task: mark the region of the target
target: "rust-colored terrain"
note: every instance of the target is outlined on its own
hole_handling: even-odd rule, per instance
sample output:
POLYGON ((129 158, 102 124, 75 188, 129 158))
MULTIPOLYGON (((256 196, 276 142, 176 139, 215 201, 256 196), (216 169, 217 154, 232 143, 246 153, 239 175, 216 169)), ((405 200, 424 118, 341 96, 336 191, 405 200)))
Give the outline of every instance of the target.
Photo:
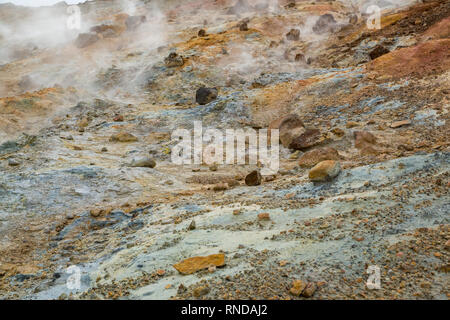
POLYGON ((0 3, 0 299, 449 299, 450 201, 449 105, 450 89, 450 1, 373 1, 381 7, 381 29, 367 28, 367 1, 275 1, 257 0, 129 1, 110 0, 81 3, 82 30, 66 29, 67 6, 63 3, 51 7, 29 8, 0 3), (192 129, 195 121, 202 121, 203 129, 280 129, 280 169, 276 174, 259 176, 265 164, 230 164, 175 165, 171 160, 172 149, 178 142, 171 133, 180 128, 192 129), (77 289, 67 285, 72 265, 78 268, 81 279, 77 289), (380 271, 380 287, 376 290, 366 284, 373 268, 380 271), (217 88, 199 104, 195 94, 200 87, 217 88))

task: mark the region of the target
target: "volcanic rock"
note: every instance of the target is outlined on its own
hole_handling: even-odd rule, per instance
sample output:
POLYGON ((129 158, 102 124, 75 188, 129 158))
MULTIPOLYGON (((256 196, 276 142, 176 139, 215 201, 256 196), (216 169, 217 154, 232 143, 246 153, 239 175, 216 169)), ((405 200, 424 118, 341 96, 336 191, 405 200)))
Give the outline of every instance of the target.
POLYGON ((340 173, 341 169, 340 164, 338 161, 332 160, 327 160, 319 163, 310 170, 309 174, 309 178, 311 181, 318 182, 328 181, 336 177, 340 173))
POLYGON ((211 266, 219 267, 224 266, 225 262, 225 254, 214 254, 207 256, 201 256, 189 258, 182 261, 172 266, 176 269, 176 270, 182 274, 192 274, 200 270, 207 269, 211 266))
POLYGON ((257 186, 261 184, 262 178, 262 177, 259 171, 258 170, 254 170, 256 171, 253 171, 245 177, 245 184, 248 186, 257 186))
POLYGON ((77 48, 84 48, 89 46, 97 42, 101 38, 95 33, 80 33, 74 43, 77 48))
POLYGON ((337 151, 333 148, 329 147, 324 147, 326 148, 322 148, 309 151, 304 154, 300 157, 299 162, 300 167, 303 167, 310 168, 314 166, 320 162, 327 160, 339 160, 339 155, 337 151))
POLYGON ((205 105, 213 101, 217 98, 218 94, 218 90, 215 88, 210 88, 202 87, 197 90, 196 95, 196 102, 200 104, 201 105, 205 105))

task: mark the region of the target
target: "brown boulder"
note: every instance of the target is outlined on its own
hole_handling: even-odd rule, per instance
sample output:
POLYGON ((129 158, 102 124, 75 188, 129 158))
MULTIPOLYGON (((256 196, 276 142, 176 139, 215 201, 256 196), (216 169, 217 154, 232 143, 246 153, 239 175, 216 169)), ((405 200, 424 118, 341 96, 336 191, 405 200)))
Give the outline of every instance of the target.
POLYGON ((339 160, 339 155, 337 151, 333 148, 329 147, 324 147, 326 148, 322 148, 309 151, 302 155, 299 160, 299 166, 309 168, 313 167, 320 162, 327 160, 339 160))
POLYGON ((369 54, 371 60, 374 60, 381 56, 386 54, 390 52, 388 49, 381 45, 379 45, 372 49, 372 50, 369 54))
POLYGON ((327 160, 321 162, 312 168, 309 173, 309 178, 311 181, 318 182, 328 181, 338 176, 341 170, 341 167, 339 162, 334 160, 327 160))
POLYGON ((292 139, 289 145, 289 148, 295 150, 302 150, 313 146, 318 144, 320 141, 321 135, 319 130, 318 129, 314 129, 308 128, 310 129, 307 129, 301 134, 292 139))
POLYGON ((80 33, 74 43, 77 48, 84 48, 89 46, 100 40, 100 38, 97 34, 93 33, 80 33))
POLYGON ((272 129, 279 129, 279 133, 280 141, 284 147, 288 147, 294 137, 301 134, 305 131, 303 122, 301 120, 296 114, 291 114, 278 119, 270 123, 269 128, 269 134, 272 129))
POLYGON ((261 184, 262 177, 259 171, 258 170, 254 170, 256 171, 253 171, 245 177, 245 184, 248 186, 257 186, 261 184))

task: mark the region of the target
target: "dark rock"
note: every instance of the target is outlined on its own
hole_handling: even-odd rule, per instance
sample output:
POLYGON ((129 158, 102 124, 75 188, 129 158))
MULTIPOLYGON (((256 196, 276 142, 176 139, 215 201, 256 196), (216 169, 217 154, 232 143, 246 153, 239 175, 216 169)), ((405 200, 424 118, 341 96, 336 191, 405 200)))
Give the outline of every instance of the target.
POLYGON ((299 41, 300 39, 300 30, 298 29, 291 29, 286 35, 286 39, 292 41, 299 41))
POLYGON ((300 135, 293 138, 289 146, 290 149, 298 150, 302 150, 313 146, 317 144, 318 144, 321 135, 319 130, 317 129, 312 129, 310 128, 305 130, 305 132, 300 135))
POLYGON ((313 27, 313 31, 318 34, 321 34, 335 31, 337 26, 337 23, 332 14, 323 14, 325 15, 321 15, 313 27))
POLYGON ((156 166, 156 162, 151 158, 147 157, 142 157, 144 158, 137 158, 133 159, 130 165, 132 167, 140 167, 153 168, 156 166))
POLYGON ((97 34, 93 33, 80 33, 74 43, 77 48, 84 48, 89 46, 97 42, 100 38, 97 34))
POLYGON ((378 59, 377 58, 390 52, 388 49, 381 45, 377 45, 369 54, 369 55, 372 60, 378 59))
POLYGON ((215 88, 207 88, 203 87, 199 89, 198 89, 196 93, 196 102, 200 104, 201 105, 205 105, 211 102, 217 98, 218 94, 218 90, 215 88))
POLYGON ((175 52, 171 52, 168 57, 166 57, 164 61, 166 66, 171 68, 174 67, 179 67, 184 65, 184 58, 176 53, 175 52))
POLYGON ((238 24, 240 32, 241 31, 247 31, 249 30, 247 21, 243 21, 238 24))
POLYGON ((198 32, 198 37, 205 37, 206 35, 206 31, 204 29, 200 29, 198 32))
POLYGON ((249 186, 257 186, 261 184, 261 182, 262 178, 260 173, 257 169, 246 176, 245 181, 246 185, 249 186))
POLYGON ((300 53, 297 53, 295 57, 295 61, 297 62, 301 62, 305 63, 306 62, 306 58, 305 58, 304 54, 300 53))
POLYGON ((273 129, 279 129, 279 133, 280 141, 284 147, 288 147, 294 137, 299 135, 304 132, 304 125, 302 121, 296 114, 291 114, 276 120, 270 123, 269 128, 269 133, 273 129))

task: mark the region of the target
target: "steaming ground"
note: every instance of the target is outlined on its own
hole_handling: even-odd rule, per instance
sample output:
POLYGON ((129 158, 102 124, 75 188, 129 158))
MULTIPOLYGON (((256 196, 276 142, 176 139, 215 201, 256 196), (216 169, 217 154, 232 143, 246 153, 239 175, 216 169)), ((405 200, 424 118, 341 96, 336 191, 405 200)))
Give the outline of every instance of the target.
POLYGON ((450 56, 449 1, 374 1, 382 8, 381 30, 369 30, 360 14, 370 3, 366 1, 119 1, 91 1, 81 5, 82 30, 64 29, 68 13, 65 4, 40 9, 0 4, 0 298, 7 299, 449 299, 449 149, 448 105, 450 56), (203 127, 225 129, 276 128, 288 114, 293 127, 281 126, 280 170, 276 176, 264 176, 256 187, 244 180, 257 165, 189 165, 181 167, 172 163, 170 149, 178 143, 170 137, 173 130, 192 127, 194 121, 202 121, 203 127), (322 160, 340 161, 341 173, 325 182, 311 182, 310 168, 322 160), (372 291, 366 286, 368 266, 380 267, 381 289, 372 291), (67 288, 69 265, 81 268, 80 289, 67 288), (217 88, 217 96, 210 92, 201 105, 195 95, 200 87, 217 88), (203 266, 197 259, 191 274, 181 260, 208 255, 203 266), (284 142, 292 135, 294 144, 284 142))

